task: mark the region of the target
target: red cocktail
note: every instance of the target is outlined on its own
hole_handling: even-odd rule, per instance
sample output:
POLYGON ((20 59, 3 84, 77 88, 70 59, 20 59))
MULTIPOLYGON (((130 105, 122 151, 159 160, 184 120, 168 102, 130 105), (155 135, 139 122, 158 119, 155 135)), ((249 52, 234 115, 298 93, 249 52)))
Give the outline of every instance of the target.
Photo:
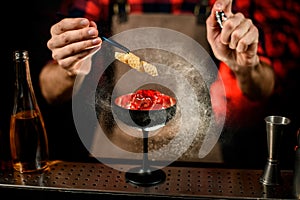
POLYGON ((117 117, 119 119, 128 125, 134 127, 144 129, 150 129, 152 130, 163 126, 175 115, 176 111, 176 99, 168 95, 162 93, 156 90, 148 89, 140 89, 133 93, 126 94, 121 96, 117 97, 114 102, 113 110, 117 117))
POLYGON ((166 123, 175 116, 176 110, 176 99, 168 95, 162 93, 157 90, 147 89, 140 89, 133 93, 126 94, 121 96, 117 97, 113 103, 112 109, 117 118, 129 126, 137 128, 142 130, 143 136, 143 162, 141 167, 135 167, 130 170, 125 174, 126 180, 134 184, 142 186, 151 186, 160 183, 164 181, 166 177, 165 173, 163 170, 150 167, 148 157, 148 131, 155 130, 161 127, 165 126, 166 123))

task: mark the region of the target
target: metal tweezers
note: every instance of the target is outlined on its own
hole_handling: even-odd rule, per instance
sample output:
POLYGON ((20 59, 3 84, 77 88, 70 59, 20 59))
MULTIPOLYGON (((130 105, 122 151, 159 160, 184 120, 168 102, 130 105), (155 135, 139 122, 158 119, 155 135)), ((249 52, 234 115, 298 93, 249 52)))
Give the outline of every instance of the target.
POLYGON ((224 12, 225 11, 216 11, 215 16, 216 14, 216 19, 221 28, 223 28, 223 24, 222 23, 228 19, 224 12))
MULTIPOLYGON (((103 36, 100 36, 100 37, 102 40, 107 42, 113 46, 114 46, 126 52, 127 53, 131 52, 130 51, 129 49, 117 42, 111 39, 109 39, 103 36)), ((58 12, 56 13, 57 19, 57 20, 61 20, 68 17, 72 18, 73 17, 64 14, 60 12, 58 12)))
POLYGON ((115 41, 111 39, 109 39, 103 36, 100 36, 100 38, 104 41, 105 41, 114 46, 126 52, 127 53, 131 52, 130 51, 128 48, 115 41))

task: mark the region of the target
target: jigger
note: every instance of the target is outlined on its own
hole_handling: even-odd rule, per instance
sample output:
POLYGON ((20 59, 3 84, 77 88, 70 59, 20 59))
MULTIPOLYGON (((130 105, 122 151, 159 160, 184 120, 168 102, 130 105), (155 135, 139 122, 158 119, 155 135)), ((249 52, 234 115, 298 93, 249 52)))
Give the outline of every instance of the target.
POLYGON ((265 118, 266 126, 267 137, 268 155, 268 159, 264 169, 263 175, 261 176, 260 181, 261 182, 265 185, 279 185, 281 180, 281 176, 279 162, 279 157, 281 138, 285 130, 286 126, 290 123, 290 119, 280 116, 269 116, 265 118))

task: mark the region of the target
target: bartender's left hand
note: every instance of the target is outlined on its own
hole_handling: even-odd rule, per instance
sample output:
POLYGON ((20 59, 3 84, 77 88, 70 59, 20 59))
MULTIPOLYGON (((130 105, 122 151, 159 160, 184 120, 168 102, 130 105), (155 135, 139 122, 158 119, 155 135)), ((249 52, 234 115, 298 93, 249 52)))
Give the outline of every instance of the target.
POLYGON ((213 6, 211 13, 206 22, 207 32, 207 38, 210 45, 216 58, 224 62, 232 69, 239 69, 243 67, 251 67, 255 66, 259 64, 259 58, 257 54, 258 42, 259 35, 258 30, 253 24, 251 19, 246 18, 242 13, 232 13, 232 0, 217 0, 213 6), (227 15, 227 20, 223 22, 223 30, 219 25, 216 20, 216 16, 215 15, 216 11, 221 11, 224 10, 226 17, 227 15))

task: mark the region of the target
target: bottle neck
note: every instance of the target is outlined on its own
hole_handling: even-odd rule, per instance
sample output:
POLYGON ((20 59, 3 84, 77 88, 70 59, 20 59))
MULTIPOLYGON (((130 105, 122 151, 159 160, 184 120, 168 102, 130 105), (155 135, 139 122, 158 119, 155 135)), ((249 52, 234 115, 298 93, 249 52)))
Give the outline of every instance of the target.
POLYGON ((15 95, 14 100, 15 98, 14 109, 14 113, 30 110, 38 110, 38 108, 33 88, 31 80, 30 72, 29 61, 28 53, 25 51, 19 51, 15 53, 15 95))
POLYGON ((15 63, 15 76, 16 85, 18 88, 22 87, 27 89, 30 90, 32 89, 31 76, 30 77, 29 61, 27 60, 16 60, 15 63))

